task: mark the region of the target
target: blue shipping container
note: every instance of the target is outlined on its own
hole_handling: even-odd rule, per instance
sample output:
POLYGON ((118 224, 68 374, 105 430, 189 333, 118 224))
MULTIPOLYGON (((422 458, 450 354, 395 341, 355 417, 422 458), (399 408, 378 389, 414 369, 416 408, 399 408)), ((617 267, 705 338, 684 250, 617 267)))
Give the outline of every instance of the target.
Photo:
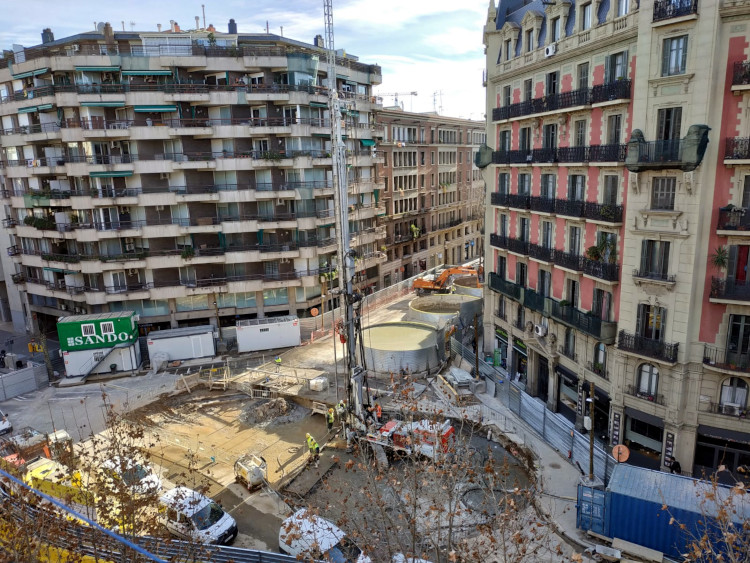
MULTIPOLYGON (((662 552, 669 557, 680 559, 680 554, 685 552, 690 540, 690 533, 694 537, 701 534, 705 528, 704 521, 716 513, 716 508, 730 498, 729 489, 721 486, 717 492, 719 502, 706 501, 707 493, 712 492, 711 483, 664 472, 645 469, 625 464, 615 466, 609 485, 604 492, 579 485, 577 512, 577 524, 579 528, 594 531, 609 537, 615 537, 662 552), (675 524, 670 524, 671 517, 687 528, 685 532, 675 524), (669 510, 661 509, 665 504, 669 510)), ((738 525, 750 517, 750 501, 744 498, 734 505, 736 521, 738 525)))

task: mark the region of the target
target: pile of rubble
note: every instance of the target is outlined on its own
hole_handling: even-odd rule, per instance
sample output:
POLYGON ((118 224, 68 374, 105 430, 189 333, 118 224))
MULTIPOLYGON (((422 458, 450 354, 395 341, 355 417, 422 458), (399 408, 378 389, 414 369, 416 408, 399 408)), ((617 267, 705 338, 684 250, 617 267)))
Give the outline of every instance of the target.
POLYGON ((269 399, 254 401, 247 406, 240 415, 240 420, 243 424, 265 426, 271 424, 281 424, 300 420, 309 414, 309 410, 283 398, 269 399))

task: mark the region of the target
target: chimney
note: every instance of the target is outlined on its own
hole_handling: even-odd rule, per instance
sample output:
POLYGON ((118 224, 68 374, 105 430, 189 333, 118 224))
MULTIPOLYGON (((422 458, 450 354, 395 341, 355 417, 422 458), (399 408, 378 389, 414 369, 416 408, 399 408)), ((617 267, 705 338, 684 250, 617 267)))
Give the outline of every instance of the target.
POLYGON ((103 29, 103 33, 105 41, 107 45, 115 45, 114 35, 114 31, 110 23, 106 22, 103 29))
POLYGON ((195 16, 196 29, 200 29, 200 18, 199 16, 195 16))
POLYGON ((174 23, 174 27, 173 31, 176 32, 181 32, 181 31, 180 27, 176 21, 174 23))
POLYGON ((323 48, 325 48, 324 40, 322 36, 322 35, 319 34, 315 36, 313 43, 316 47, 323 48))
POLYGON ((42 39, 42 43, 49 43, 54 41, 54 37, 53 33, 50 28, 44 28, 41 34, 42 39))
POLYGON ((157 28, 158 32, 161 32, 162 30, 162 24, 158 23, 160 24, 157 24, 157 28))
POLYGON ((173 32, 175 31, 175 22, 174 20, 170 20, 170 31, 173 32))
POLYGON ((207 31, 211 32, 215 32, 216 30, 214 26, 210 23, 207 28, 207 31))
POLYGON ((233 18, 229 20, 228 27, 228 33, 231 34, 237 34, 237 24, 236 24, 234 19, 233 18))

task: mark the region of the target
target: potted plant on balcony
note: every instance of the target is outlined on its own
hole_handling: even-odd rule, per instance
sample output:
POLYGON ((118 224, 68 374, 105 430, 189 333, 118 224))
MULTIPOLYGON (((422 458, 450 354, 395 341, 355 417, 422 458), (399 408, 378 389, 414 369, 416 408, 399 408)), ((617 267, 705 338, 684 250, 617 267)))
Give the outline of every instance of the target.
POLYGON ((602 256, 600 248, 596 245, 591 245, 593 246, 588 247, 586 251, 586 258, 593 261, 600 261, 602 256))
POLYGON ((181 253, 181 257, 184 259, 189 259, 195 256, 195 249, 191 246, 184 248, 181 253))
POLYGON ((726 269, 728 265, 728 251, 726 246, 718 246, 715 250, 710 257, 711 262, 714 267, 720 270, 726 269))

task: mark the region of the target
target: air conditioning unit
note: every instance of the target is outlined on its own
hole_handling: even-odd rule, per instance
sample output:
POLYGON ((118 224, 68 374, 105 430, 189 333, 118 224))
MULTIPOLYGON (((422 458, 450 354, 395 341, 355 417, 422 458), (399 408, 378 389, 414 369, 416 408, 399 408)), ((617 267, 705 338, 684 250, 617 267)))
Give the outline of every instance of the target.
POLYGON ((119 209, 119 213, 124 214, 129 214, 131 210, 130 207, 126 206, 121 206, 119 209))
POLYGON ((545 57, 549 57, 555 54, 556 54, 556 44, 554 43, 545 47, 545 57))
POLYGON ((119 148, 120 146, 120 141, 111 141, 110 144, 110 148, 114 149, 115 148, 119 148))
POLYGON ((534 327, 535 336, 542 337, 546 336, 547 332, 547 327, 546 327, 542 325, 535 324, 534 327))
POLYGON ((168 179, 169 179, 170 174, 168 173, 162 172, 159 177, 163 180, 168 179))
POLYGON ((124 240, 125 244, 134 244, 134 238, 130 237, 126 237, 124 240))
POLYGON ((278 198, 276 200, 276 206, 282 206, 284 203, 282 199, 278 198))
POLYGON ((728 415, 732 415, 736 416, 740 414, 741 410, 741 405, 734 403, 722 403, 721 407, 723 414, 728 415))
POLYGON ((138 270, 134 268, 131 268, 127 270, 128 275, 130 276, 134 276, 138 274, 138 270))
POLYGON ((63 304, 60 304, 60 310, 66 311, 67 309, 67 305, 63 304))
POLYGON ((75 307, 74 312, 77 314, 81 314, 83 312, 82 308, 78 307, 75 307))
POLYGON ((77 52, 80 50, 80 45, 78 44, 72 44, 71 47, 72 51, 77 52))

